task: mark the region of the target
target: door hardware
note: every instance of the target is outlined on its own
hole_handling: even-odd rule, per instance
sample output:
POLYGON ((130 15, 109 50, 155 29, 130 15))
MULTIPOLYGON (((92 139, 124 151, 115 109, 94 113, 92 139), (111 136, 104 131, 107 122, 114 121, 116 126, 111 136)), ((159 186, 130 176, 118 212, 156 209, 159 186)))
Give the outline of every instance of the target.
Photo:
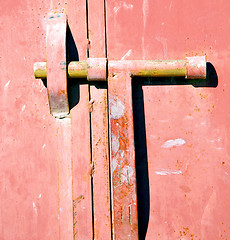
POLYGON ((51 13, 49 16, 47 26, 47 62, 38 62, 34 63, 34 72, 35 78, 47 78, 47 85, 50 111, 53 116, 57 118, 69 117, 69 109, 67 89, 67 77, 72 78, 87 78, 88 81, 106 81, 109 74, 115 75, 120 72, 124 72, 128 73, 130 77, 138 76, 141 77, 184 77, 188 79, 206 79, 206 57, 202 56, 188 57, 184 60, 125 60, 111 61, 105 58, 89 58, 85 61, 73 61, 67 64, 66 55, 66 43, 67 21, 67 16, 63 13, 51 13))
MULTIPOLYGON (((109 61, 105 58, 89 58, 85 61, 73 61, 68 64, 67 69, 67 74, 69 78, 87 78, 88 81, 107 81, 107 63, 109 66, 109 73, 114 68, 118 69, 121 71, 125 71, 129 73, 131 77, 137 76, 140 77, 184 77, 188 79, 206 79, 206 56, 197 56, 195 57, 188 57, 184 60, 116 60, 109 61)), ((36 78, 47 78, 47 62, 36 62, 34 65, 34 74, 36 78)))

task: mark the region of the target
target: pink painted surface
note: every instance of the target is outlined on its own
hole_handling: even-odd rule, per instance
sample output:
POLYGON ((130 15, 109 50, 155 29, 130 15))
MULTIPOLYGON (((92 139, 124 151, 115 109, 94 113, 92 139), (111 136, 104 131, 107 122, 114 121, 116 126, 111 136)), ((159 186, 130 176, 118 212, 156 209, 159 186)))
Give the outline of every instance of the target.
POLYGON ((109 71, 108 84, 109 108, 110 146, 110 162, 111 182, 112 186, 111 190, 112 200, 112 213, 113 235, 114 239, 138 239, 137 210, 136 187, 135 166, 134 147, 133 124, 132 106, 131 79, 128 73, 124 71, 119 71, 109 65, 108 67, 109 71))
POLYGON ((73 199, 72 195, 73 191, 72 170, 72 148, 71 125, 71 120, 69 117, 69 108, 67 90, 66 46, 67 18, 66 14, 59 12, 57 13, 51 13, 48 15, 46 36, 47 68, 47 88, 50 110, 51 115, 55 117, 55 123, 57 131, 57 160, 58 200, 58 210, 59 232, 59 239, 73 239, 73 199))
MULTIPOLYGON (((93 238, 92 204, 91 185, 91 175, 92 171, 90 143, 90 128, 89 89, 88 84, 76 84, 74 88, 79 90, 73 90, 73 101, 77 104, 71 109, 72 131, 72 147, 73 169, 73 198, 75 207, 74 208, 74 228, 75 240, 89 239, 93 238)), ((87 36, 86 13, 86 2, 82 0, 76 1, 69 1, 66 7, 68 15, 68 23, 78 52, 79 60, 87 60, 87 49, 88 45, 87 36)))
POLYGON ((91 175, 90 160, 90 137, 88 98, 88 86, 80 86, 81 104, 74 106, 71 111, 71 119, 57 120, 50 115, 47 91, 42 81, 34 78, 32 66, 34 62, 46 61, 46 44, 47 16, 52 9, 59 12, 64 7, 68 17, 71 30, 77 45, 80 59, 86 59, 87 49, 86 18, 86 10, 85 1, 78 0, 78 4, 64 1, 41 2, 37 1, 9 1, 2 3, 0 11, 1 15, 1 54, 0 63, 1 67, 0 96, 2 104, 0 108, 2 113, 0 135, 1 133, 0 188, 0 239, 35 239, 73 239, 73 199, 77 198, 80 194, 84 194, 85 198, 78 210, 78 222, 75 229, 79 229, 76 239, 92 239, 91 181, 90 178, 79 182, 80 175, 91 175), (75 175, 72 180, 72 169, 75 175))
POLYGON ((57 139, 57 147, 58 151, 57 155, 58 181, 58 209, 59 231, 59 239, 73 239, 73 199, 72 195, 73 191, 72 173, 73 175, 72 162, 72 154, 71 120, 70 118, 65 118, 63 119, 56 119, 57 139))
POLYGON ((73 168, 73 189, 74 211, 74 232, 76 240, 81 239, 92 239, 93 234, 92 213, 91 185, 91 175, 92 169, 90 153, 90 131, 89 108, 88 87, 87 85, 81 85, 79 90, 81 95, 80 99, 78 103, 77 108, 72 109, 71 113, 72 123, 72 134, 73 168))
MULTIPOLYGON (((229 69, 229 22, 223 19, 227 19, 230 6, 229 1, 203 1, 140 0, 136 1, 107 1, 107 27, 108 55, 109 59, 182 59, 186 56, 201 55, 206 54, 208 60, 215 68, 218 76, 210 75, 210 67, 208 80, 199 83, 190 81, 190 85, 181 79, 144 79, 138 87, 143 93, 143 97, 137 93, 133 105, 143 104, 144 123, 137 122, 137 129, 142 127, 146 140, 149 189, 149 221, 146 239, 230 239, 230 217, 229 213, 230 203, 230 195, 228 190, 230 186, 229 169, 230 164, 229 151, 229 94, 230 88, 228 83, 229 69)), ((137 163, 142 164, 140 158, 137 163)))
POLYGON ((36 80, 33 75, 33 62, 46 60, 46 54, 45 50, 46 44, 46 19, 49 6, 46 1, 42 4, 38 1, 10 1, 2 2, 0 11, 1 13, 1 31, 0 64, 1 68, 0 75, 0 86, 1 110, 2 116, 0 120, 1 127, 0 133, 1 137, 0 144, 1 148, 0 161, 0 239, 16 239, 20 240, 27 239, 58 239, 58 192, 57 169, 57 140, 55 123, 55 119, 50 115, 48 102, 47 91, 41 80, 36 80))
MULTIPOLYGON (((94 239, 96 240, 111 239, 111 225, 110 192, 109 160, 108 127, 108 105, 106 83, 103 82, 99 83, 90 83, 90 100, 91 122, 91 134, 92 160, 93 170, 92 175, 93 187, 92 192, 93 190, 94 228, 94 239)), ((95 80, 101 79, 106 80, 106 59, 100 59, 106 57, 105 34, 105 23, 104 0, 88 0, 88 35, 90 44, 88 53, 90 58, 98 58, 96 59, 88 59, 88 65, 90 62, 93 68, 88 69, 88 79, 95 80), (95 71, 94 68, 100 66, 99 71, 95 71)))

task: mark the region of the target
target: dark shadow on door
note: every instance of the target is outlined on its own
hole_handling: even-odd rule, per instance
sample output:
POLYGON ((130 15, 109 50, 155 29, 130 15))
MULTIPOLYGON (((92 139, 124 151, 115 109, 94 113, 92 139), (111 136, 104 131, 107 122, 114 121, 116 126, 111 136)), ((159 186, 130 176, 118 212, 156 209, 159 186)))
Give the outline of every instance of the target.
POLYGON ((144 240, 147 232, 150 212, 150 195, 148 171, 148 163, 147 150, 145 120, 144 98, 143 93, 143 86, 147 85, 151 86, 155 86, 159 85, 163 86, 178 85, 191 85, 196 88, 201 87, 209 87, 216 88, 218 85, 218 79, 217 74, 214 67, 211 63, 207 63, 207 75, 206 79, 185 79, 184 77, 150 78, 146 78, 134 77, 132 80, 133 109, 134 130, 135 152, 136 175, 137 187, 137 194, 138 216, 139 236, 139 240, 144 240))

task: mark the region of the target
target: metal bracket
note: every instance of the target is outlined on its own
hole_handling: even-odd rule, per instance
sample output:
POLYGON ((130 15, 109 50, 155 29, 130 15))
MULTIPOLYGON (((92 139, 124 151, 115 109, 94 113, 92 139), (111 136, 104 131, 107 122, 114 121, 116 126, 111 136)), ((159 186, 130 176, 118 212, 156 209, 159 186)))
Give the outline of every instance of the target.
POLYGON ((66 53, 66 42, 67 20, 67 16, 63 13, 53 13, 48 16, 47 31, 47 62, 46 66, 47 70, 47 85, 50 111, 53 116, 57 118, 63 118, 69 116, 69 110, 67 90, 67 76, 66 53))

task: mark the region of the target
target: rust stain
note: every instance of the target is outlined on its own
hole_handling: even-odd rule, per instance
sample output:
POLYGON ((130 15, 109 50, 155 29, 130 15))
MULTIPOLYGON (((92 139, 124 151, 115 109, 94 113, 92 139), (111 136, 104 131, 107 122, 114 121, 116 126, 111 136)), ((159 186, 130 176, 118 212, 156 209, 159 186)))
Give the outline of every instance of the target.
POLYGON ((76 207, 76 203, 77 204, 81 202, 81 200, 84 200, 85 199, 84 195, 79 195, 74 201, 73 199, 74 207, 76 207))

